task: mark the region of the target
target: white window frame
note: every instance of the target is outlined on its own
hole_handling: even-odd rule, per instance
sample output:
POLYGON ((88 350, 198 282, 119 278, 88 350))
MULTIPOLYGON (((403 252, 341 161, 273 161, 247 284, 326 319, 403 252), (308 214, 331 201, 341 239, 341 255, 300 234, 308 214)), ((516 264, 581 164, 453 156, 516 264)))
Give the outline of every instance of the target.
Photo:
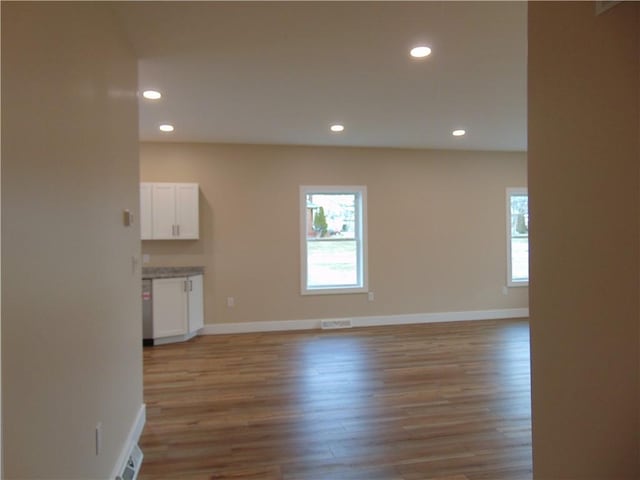
POLYGON ((367 224, 367 186, 310 186, 300 186, 300 223, 301 295, 343 294, 364 293, 368 292, 368 277, 367 224), (307 282, 307 213, 307 203, 306 198, 308 194, 355 194, 360 200, 356 202, 355 221, 355 238, 357 247, 358 285, 339 285, 323 287, 308 287, 307 282))
POLYGON ((511 223, 511 196, 528 195, 528 189, 525 187, 510 187, 506 189, 506 223, 507 257, 507 287, 525 287, 529 285, 529 278, 525 281, 514 281, 512 273, 512 246, 511 223))

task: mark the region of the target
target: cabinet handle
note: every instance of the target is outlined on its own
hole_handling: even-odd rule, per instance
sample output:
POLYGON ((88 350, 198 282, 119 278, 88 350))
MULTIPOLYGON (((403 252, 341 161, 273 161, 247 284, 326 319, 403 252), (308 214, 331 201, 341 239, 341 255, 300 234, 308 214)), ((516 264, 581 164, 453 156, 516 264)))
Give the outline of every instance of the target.
POLYGON ((172 236, 175 236, 175 225, 172 225, 172 236))
POLYGON ((193 291, 192 284, 192 280, 189 280, 189 291, 193 291))

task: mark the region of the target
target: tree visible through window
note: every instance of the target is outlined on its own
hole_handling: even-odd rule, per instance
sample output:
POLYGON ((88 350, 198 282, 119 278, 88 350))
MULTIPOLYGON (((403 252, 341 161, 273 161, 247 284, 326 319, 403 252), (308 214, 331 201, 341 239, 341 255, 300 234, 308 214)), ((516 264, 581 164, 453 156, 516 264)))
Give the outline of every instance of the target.
POLYGON ((508 246, 508 286, 527 285, 529 280, 529 246, 528 237, 529 227, 528 194, 526 189, 520 188, 509 188, 507 191, 507 226, 508 236, 507 240, 508 246))
POLYGON ((365 229, 366 187, 318 187, 306 186, 301 188, 302 268, 302 293, 345 293, 366 291, 366 261, 364 235, 365 229))

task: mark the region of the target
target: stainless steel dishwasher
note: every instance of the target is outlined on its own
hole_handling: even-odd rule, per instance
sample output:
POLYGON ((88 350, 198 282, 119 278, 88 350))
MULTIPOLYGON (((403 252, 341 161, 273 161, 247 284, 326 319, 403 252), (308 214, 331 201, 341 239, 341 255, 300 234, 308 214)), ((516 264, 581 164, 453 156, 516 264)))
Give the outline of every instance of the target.
POLYGON ((153 313, 152 290, 152 279, 142 279, 142 303, 143 325, 143 346, 153 346, 154 343, 153 338, 153 313))

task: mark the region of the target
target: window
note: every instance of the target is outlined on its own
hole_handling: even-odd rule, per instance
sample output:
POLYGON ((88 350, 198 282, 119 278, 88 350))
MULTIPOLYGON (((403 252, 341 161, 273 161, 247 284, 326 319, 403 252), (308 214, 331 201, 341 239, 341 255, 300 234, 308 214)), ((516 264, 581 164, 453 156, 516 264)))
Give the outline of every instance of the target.
POLYGON ((301 261, 301 294, 355 293, 367 291, 366 208, 366 186, 300 186, 301 261))
POLYGON ((507 282, 508 286, 524 286, 528 285, 529 279, 529 244, 528 240, 529 224, 528 201, 528 194, 526 188, 507 188, 507 263, 508 267, 507 278, 507 282))

